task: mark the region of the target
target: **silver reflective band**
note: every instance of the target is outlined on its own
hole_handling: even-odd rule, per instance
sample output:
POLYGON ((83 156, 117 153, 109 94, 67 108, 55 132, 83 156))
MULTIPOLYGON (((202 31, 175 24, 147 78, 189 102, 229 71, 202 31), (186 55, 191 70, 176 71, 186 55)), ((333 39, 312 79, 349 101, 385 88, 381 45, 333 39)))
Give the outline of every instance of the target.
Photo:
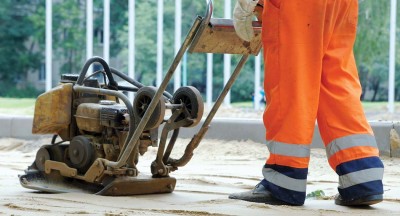
POLYGON ((295 179, 282 174, 270 168, 263 168, 262 172, 264 177, 267 181, 283 188, 299 192, 305 192, 306 190, 306 183, 307 183, 306 179, 295 179))
POLYGON ((351 135, 339 138, 338 138, 334 140, 326 146, 326 151, 328 159, 329 158, 333 155, 341 150, 347 149, 348 148, 360 146, 364 146, 377 147, 376 141, 374 136, 369 134, 357 134, 355 135, 351 135))
POLYGON ((270 153, 280 155, 298 157, 309 157, 310 155, 310 145, 302 144, 288 144, 280 142, 272 141, 267 141, 267 145, 270 152, 270 153))
POLYGON ((350 187, 355 185, 378 180, 382 180, 383 176, 384 169, 382 168, 369 168, 371 169, 367 169, 354 172, 343 175, 339 177, 339 188, 342 189, 350 187))

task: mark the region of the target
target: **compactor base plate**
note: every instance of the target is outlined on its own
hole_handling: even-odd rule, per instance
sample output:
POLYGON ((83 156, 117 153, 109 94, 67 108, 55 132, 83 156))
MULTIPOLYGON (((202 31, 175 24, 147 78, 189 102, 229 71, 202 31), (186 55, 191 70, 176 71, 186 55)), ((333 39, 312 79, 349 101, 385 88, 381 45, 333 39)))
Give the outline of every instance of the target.
POLYGON ((150 176, 139 176, 137 177, 126 177, 118 178, 114 180, 105 186, 102 190, 97 193, 98 195, 113 196, 119 196, 136 195, 149 194, 170 193, 174 190, 176 183, 176 179, 172 177, 154 178, 150 176))
POLYGON ((65 178, 60 175, 53 173, 49 175, 43 174, 42 172, 30 170, 25 174, 19 176, 20 184, 26 188, 49 193, 69 193, 74 192, 83 193, 89 193, 107 196, 119 196, 140 195, 149 194, 170 193, 174 190, 176 183, 176 179, 172 177, 154 178, 150 176, 142 175, 135 177, 128 177, 128 176, 113 178, 107 181, 101 185, 88 183, 80 180, 69 178, 65 178))

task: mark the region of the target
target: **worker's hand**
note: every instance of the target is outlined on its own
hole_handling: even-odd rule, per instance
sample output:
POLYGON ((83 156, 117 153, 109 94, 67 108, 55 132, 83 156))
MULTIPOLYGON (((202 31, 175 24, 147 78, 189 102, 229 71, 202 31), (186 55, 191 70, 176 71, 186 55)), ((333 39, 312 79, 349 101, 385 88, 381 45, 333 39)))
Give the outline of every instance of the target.
POLYGON ((235 30, 238 36, 242 39, 246 41, 250 41, 253 39, 254 35, 254 31, 252 25, 253 16, 253 12, 258 2, 258 0, 237 0, 233 13, 233 22, 235 30))

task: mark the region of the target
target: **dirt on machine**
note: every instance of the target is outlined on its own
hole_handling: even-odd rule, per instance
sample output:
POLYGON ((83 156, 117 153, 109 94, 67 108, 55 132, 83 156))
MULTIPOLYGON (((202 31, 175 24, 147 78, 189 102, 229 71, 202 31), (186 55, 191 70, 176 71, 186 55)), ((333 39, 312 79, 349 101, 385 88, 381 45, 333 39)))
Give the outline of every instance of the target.
POLYGON ((162 193, 169 193, 174 190, 177 180, 169 175, 188 163, 197 147, 209 128, 211 121, 250 55, 257 55, 261 48, 261 22, 253 21, 255 37, 251 42, 242 41, 235 33, 231 19, 212 18, 213 5, 210 0, 204 17, 197 16, 182 45, 159 87, 146 86, 111 67, 101 57, 93 57, 86 62, 79 74, 63 74, 59 85, 39 96, 36 100, 32 134, 54 134, 51 142, 40 147, 33 162, 18 179, 24 188, 53 193, 72 192, 81 192, 117 196, 162 193), (204 104, 201 94, 194 86, 182 86, 171 94, 165 90, 178 65, 186 51, 193 53, 205 53, 238 54, 243 55, 211 109, 203 121, 204 104), (171 153, 178 138, 180 128, 193 127, 202 123, 198 131, 189 142, 180 158, 172 158, 171 153), (150 166, 151 173, 140 172, 137 167, 142 155, 146 153, 149 148, 158 148, 155 157, 150 166), (90 74, 87 73, 93 63, 100 64, 103 69, 90 74), (126 92, 134 92, 133 102, 126 96, 126 92), (122 80, 130 84, 126 86, 119 85, 116 80, 122 80))

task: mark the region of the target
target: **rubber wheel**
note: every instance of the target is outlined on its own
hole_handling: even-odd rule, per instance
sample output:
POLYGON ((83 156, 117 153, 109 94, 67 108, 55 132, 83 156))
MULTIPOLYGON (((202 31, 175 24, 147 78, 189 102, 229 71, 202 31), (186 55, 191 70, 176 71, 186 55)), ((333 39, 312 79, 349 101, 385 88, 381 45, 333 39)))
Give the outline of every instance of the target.
POLYGON ((45 172, 45 162, 46 160, 50 160, 50 154, 46 146, 43 146, 37 151, 35 160, 35 164, 38 170, 43 172, 44 170, 45 172))
POLYGON ((71 162, 74 168, 75 168, 81 173, 85 173, 92 164, 94 160, 94 149, 90 142, 90 141, 87 137, 83 136, 75 136, 71 141, 68 150, 68 154, 71 162))
MULTIPOLYGON (((183 112, 177 119, 177 121, 181 120, 187 117, 192 118, 193 122, 189 124, 184 126, 185 127, 193 127, 197 125, 200 121, 202 117, 204 110, 204 103, 203 101, 200 93, 195 87, 191 86, 183 86, 185 87, 180 87, 174 94, 172 100, 173 104, 179 104, 183 103, 185 107, 188 111, 190 115, 191 116, 186 116, 183 112)), ((175 111, 174 109, 173 112, 175 111)))
POLYGON ((60 147, 62 146, 56 145, 52 145, 48 147, 48 152, 49 150, 51 160, 61 162, 65 161, 64 160, 64 152, 62 148, 60 147))
MULTIPOLYGON (((146 86, 139 89, 136 94, 133 103, 134 115, 137 120, 141 121, 154 96, 156 94, 157 88, 152 86, 146 86)), ((150 117, 145 127, 145 130, 149 130, 157 127, 161 124, 164 119, 165 113, 165 102, 161 96, 156 107, 150 117)))
POLYGON ((41 171, 45 171, 45 162, 46 160, 50 160, 54 161, 63 162, 64 160, 64 152, 62 148, 58 145, 43 145, 38 151, 36 155, 35 162, 36 167, 41 171))

